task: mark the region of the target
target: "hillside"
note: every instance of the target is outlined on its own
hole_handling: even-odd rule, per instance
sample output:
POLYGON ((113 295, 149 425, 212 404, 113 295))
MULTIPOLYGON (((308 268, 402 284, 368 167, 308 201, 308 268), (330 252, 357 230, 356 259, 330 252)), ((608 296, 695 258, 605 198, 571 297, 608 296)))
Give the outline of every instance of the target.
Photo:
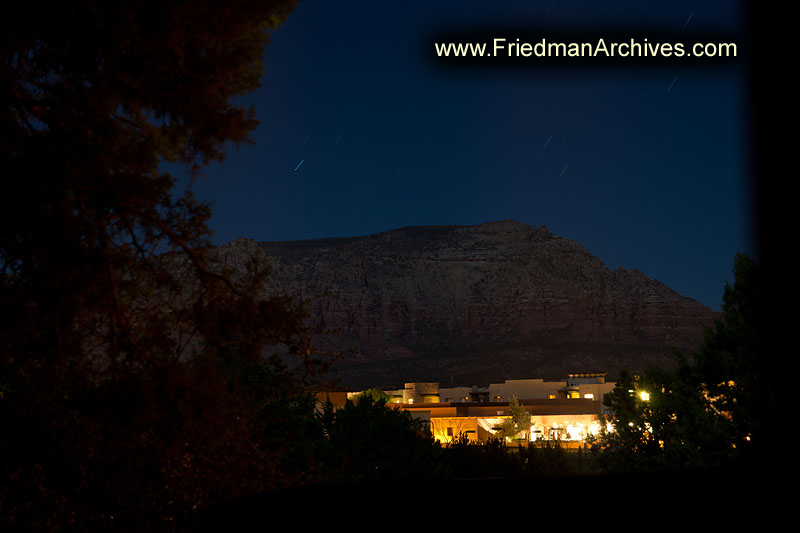
POLYGON ((399 386, 404 381, 419 380, 466 385, 517 377, 561 378, 568 372, 607 371, 612 375, 622 367, 640 371, 650 363, 670 365, 673 347, 692 348, 700 342, 704 326, 712 323, 715 314, 708 308, 635 270, 610 270, 580 244, 553 234, 543 226, 533 227, 514 221, 501 221, 472 226, 431 226, 402 228, 370 236, 288 242, 261 242, 240 239, 218 249, 224 262, 235 267, 258 246, 272 259, 273 271, 267 290, 268 295, 292 294, 306 303, 319 348, 348 351, 338 367, 343 386, 399 386))

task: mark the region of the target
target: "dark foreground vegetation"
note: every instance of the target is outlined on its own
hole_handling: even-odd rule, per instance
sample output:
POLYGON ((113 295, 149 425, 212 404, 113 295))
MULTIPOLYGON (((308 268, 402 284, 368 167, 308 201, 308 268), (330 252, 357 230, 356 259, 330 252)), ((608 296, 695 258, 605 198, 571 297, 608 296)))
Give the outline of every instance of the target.
POLYGON ((339 411, 317 410, 311 389, 323 382, 332 358, 311 349, 301 310, 290 298, 261 299, 260 290, 269 270, 254 256, 246 273, 234 275, 216 264, 210 251, 209 209, 188 192, 177 196, 163 162, 182 163, 197 176, 207 162, 223 159, 225 144, 245 142, 256 121, 253 113, 230 103, 234 98, 258 87, 267 32, 285 19, 295 2, 228 1, 210 8, 205 2, 150 3, 78 2, 54 4, 45 11, 25 2, 11 5, 2 19, 2 173, 4 179, 0 210, 0 530, 136 530, 197 528, 302 501, 307 516, 320 504, 363 498, 385 502, 403 496, 524 490, 542 498, 580 484, 597 489, 596 471, 617 473, 601 482, 628 486, 630 470, 646 476, 691 466, 691 472, 724 472, 757 454, 768 437, 763 415, 771 409, 772 396, 764 376, 757 266, 743 256, 736 260, 736 283, 726 291, 725 316, 701 349, 670 373, 654 369, 638 377, 624 376, 612 400, 618 429, 576 456, 554 446, 511 451, 495 443, 477 448, 461 443, 443 449, 407 416, 368 398, 339 411))
POLYGON ((708 468, 731 467, 764 455, 775 442, 774 412, 777 406, 762 338, 763 319, 767 316, 761 271, 755 261, 743 254, 737 254, 733 267, 734 281, 726 285, 723 296, 722 318, 706 332, 701 347, 689 356, 676 351, 677 367, 673 372, 655 366, 638 375, 622 372, 612 392, 603 401, 615 413, 607 421, 613 425, 613 431, 603 431, 596 446, 601 467, 615 471, 655 471, 676 468, 708 468))
POLYGON ((335 524, 350 526, 385 524, 394 525, 443 523, 452 527, 488 527, 509 519, 515 522, 528 519, 540 524, 557 526, 577 522, 594 525, 601 530, 631 530, 650 525, 685 527, 687 522, 721 527, 739 525, 742 519, 758 519, 765 524, 779 524, 775 512, 785 508, 791 496, 776 487, 772 474, 758 471, 697 470, 659 473, 605 473, 526 477, 496 477, 476 479, 451 479, 432 484, 409 482, 322 485, 258 494, 209 508, 184 525, 183 530, 267 529, 277 517, 295 517, 305 525, 325 527, 335 524))

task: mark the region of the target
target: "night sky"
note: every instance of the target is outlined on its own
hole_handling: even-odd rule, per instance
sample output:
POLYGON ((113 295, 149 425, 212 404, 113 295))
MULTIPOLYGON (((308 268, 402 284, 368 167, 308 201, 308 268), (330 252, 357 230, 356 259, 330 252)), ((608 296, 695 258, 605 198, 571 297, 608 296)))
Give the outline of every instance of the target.
POLYGON ((241 237, 270 241, 365 235, 412 225, 468 225, 505 219, 546 226, 554 233, 581 243, 610 268, 636 269, 717 310, 737 250, 753 253, 746 59, 700 65, 641 61, 634 66, 542 66, 531 60, 505 68, 495 64, 459 66, 436 60, 432 39, 449 32, 478 27, 504 36, 508 28, 602 32, 622 29, 640 40, 651 32, 666 32, 677 42, 690 33, 723 35, 745 52, 745 14, 739 2, 552 1, 499 0, 492 2, 431 0, 415 2, 304 0, 273 35, 265 53, 265 73, 260 90, 241 100, 256 107, 261 126, 253 133, 254 144, 230 150, 227 161, 209 166, 195 188, 197 196, 212 203, 215 245, 241 237))

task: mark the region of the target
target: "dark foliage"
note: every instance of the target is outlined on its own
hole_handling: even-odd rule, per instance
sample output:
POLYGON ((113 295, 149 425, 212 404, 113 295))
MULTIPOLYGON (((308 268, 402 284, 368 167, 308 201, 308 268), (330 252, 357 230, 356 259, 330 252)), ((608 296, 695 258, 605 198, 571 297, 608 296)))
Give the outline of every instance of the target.
POLYGON ((459 479, 470 478, 482 478, 500 476, 506 476, 517 470, 519 464, 501 439, 492 439, 482 444, 471 443, 466 435, 456 438, 445 447, 445 455, 455 478, 459 479))
MULTIPOLYGON (((493 439, 481 444, 471 443, 466 436, 461 436, 445 447, 444 458, 454 479, 521 478, 535 478, 545 476, 581 473, 584 467, 579 460, 571 460, 568 456, 568 452, 556 441, 529 442, 523 445, 510 447, 501 439, 493 439)), ((573 455, 577 458, 579 454, 583 454, 583 450, 575 450, 573 455)))
POLYGON ((222 159, 226 145, 244 143, 256 122, 254 112, 232 104, 234 98, 258 87, 262 73, 262 54, 270 31, 288 16, 295 2, 74 2, 50 4, 14 3, 2 16, 0 148, 4 183, 0 201, 0 452, 0 518, 6 526, 51 530, 125 525, 135 529, 161 526, 212 502, 268 488, 303 483, 310 466, 307 451, 276 436, 288 430, 311 442, 313 403, 302 392, 304 375, 287 372, 275 359, 263 360, 265 347, 280 345, 304 361, 298 368, 314 373, 318 366, 308 347, 302 311, 287 298, 264 301, 259 293, 268 271, 254 256, 249 271, 234 278, 210 254, 209 208, 187 193, 173 196, 174 178, 162 170, 165 162, 182 163, 197 177, 203 164, 222 159))
POLYGON ((391 407, 381 400, 375 400, 369 395, 361 395, 355 402, 349 400, 345 407, 333 413, 329 404, 320 416, 327 439, 323 443, 321 454, 324 470, 322 479, 329 482, 350 483, 361 483, 383 481, 423 480, 440 479, 448 475, 440 446, 430 435, 420 421, 413 419, 409 413, 391 407))
POLYGON ((738 253, 734 266, 734 283, 726 285, 723 298, 723 316, 705 335, 703 345, 689 358, 677 352, 677 371, 668 371, 654 366, 638 377, 623 371, 613 392, 603 401, 615 413, 607 420, 615 426, 613 431, 603 431, 596 448, 600 465, 607 470, 624 471, 725 468, 752 462, 768 437, 762 421, 768 419, 775 402, 766 371, 764 347, 759 333, 766 310, 763 306, 762 282, 757 264, 745 255, 738 253))
POLYGON ((707 330, 702 346, 693 356, 693 363, 687 371, 692 373, 686 377, 700 384, 714 412, 721 414, 726 421, 726 435, 732 445, 742 454, 761 453, 774 436, 774 428, 765 422, 773 420, 772 413, 777 408, 771 370, 768 365, 770 358, 764 333, 771 311, 767 306, 762 270, 754 260, 743 254, 737 254, 733 269, 735 283, 726 285, 723 295, 723 317, 715 325, 713 329, 707 330))

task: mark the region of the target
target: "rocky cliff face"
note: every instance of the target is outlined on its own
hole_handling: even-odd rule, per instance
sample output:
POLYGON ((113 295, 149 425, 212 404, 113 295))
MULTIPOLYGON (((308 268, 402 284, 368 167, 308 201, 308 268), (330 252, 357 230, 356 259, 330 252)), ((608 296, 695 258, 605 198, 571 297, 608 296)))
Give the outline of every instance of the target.
MULTIPOLYGON (((673 346, 689 350, 700 342, 704 325, 712 324, 714 312, 635 270, 610 271, 581 245, 557 236, 543 227, 532 227, 511 220, 471 226, 410 227, 364 237, 257 244, 272 259, 274 268, 267 291, 269 295, 292 294, 306 303, 321 349, 350 350, 338 367, 342 384, 352 386, 399 386, 404 381, 439 381, 443 384, 477 384, 514 377, 560 378, 569 372, 606 371, 613 375, 621 367, 641 371, 649 364, 671 365, 673 346)), ((234 265, 257 247, 254 241, 238 240, 220 249, 226 263, 234 265)))

